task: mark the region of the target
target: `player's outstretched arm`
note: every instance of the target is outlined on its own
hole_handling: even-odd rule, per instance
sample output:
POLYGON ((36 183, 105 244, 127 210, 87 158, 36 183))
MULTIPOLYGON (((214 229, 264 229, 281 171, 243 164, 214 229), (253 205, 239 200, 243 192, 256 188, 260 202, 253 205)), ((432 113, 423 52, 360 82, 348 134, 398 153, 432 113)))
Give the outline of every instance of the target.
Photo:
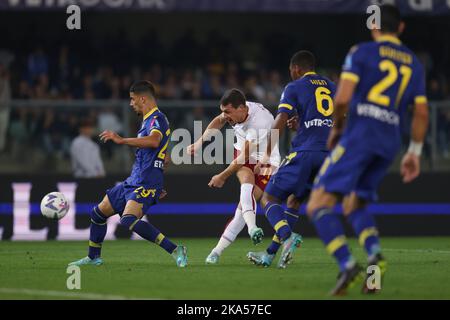
POLYGON ((341 136, 345 126, 345 115, 347 111, 357 84, 356 80, 348 79, 342 79, 341 77, 336 93, 333 104, 334 104, 333 121, 333 128, 331 129, 327 144, 328 149, 330 150, 334 148, 339 140, 341 136))
POLYGON ((155 130, 151 132, 149 136, 140 137, 136 138, 124 138, 112 131, 106 130, 100 134, 100 138, 102 142, 112 141, 117 144, 129 145, 129 146, 141 148, 158 148, 162 139, 162 136, 160 132, 155 130))
POLYGON ((226 122, 225 118, 224 118, 222 112, 221 114, 217 116, 213 119, 205 130, 203 134, 195 143, 188 146, 187 149, 188 154, 193 155, 200 149, 204 141, 208 141, 211 137, 213 134, 215 130, 221 130, 224 126, 226 122))
POLYGON ((429 116, 428 106, 427 103, 416 103, 414 108, 414 112, 412 121, 411 132, 411 139, 409 147, 407 152, 404 156, 401 163, 401 173, 403 177, 403 182, 408 183, 412 181, 419 176, 420 172, 420 157, 428 126, 429 116))

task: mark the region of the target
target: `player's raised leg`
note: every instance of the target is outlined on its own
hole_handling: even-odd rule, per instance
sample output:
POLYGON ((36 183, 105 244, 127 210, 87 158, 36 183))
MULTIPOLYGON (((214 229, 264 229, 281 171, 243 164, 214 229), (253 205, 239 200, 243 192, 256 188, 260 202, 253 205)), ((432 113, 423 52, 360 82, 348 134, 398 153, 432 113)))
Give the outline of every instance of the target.
POLYGON ((90 229, 89 246, 88 256, 68 264, 71 265, 100 265, 104 263, 101 257, 101 252, 102 244, 106 235, 107 229, 107 218, 115 214, 111 204, 107 196, 105 196, 101 203, 97 206, 92 209, 90 213, 90 217, 91 221, 90 229))
POLYGON ((314 225, 329 254, 334 256, 338 263, 340 270, 336 287, 331 292, 332 295, 340 295, 345 293, 347 288, 353 284, 360 275, 362 269, 356 262, 349 249, 343 227, 338 215, 334 214, 334 208, 339 198, 334 194, 326 192, 323 188, 319 188, 312 191, 311 196, 307 205, 307 214, 314 225))
POLYGON ((143 204, 133 200, 128 200, 125 209, 121 218, 120 223, 131 231, 135 232, 143 238, 156 244, 172 255, 179 267, 183 267, 187 266, 187 251, 186 247, 177 245, 172 242, 166 237, 155 227, 151 224, 140 219, 143 217, 143 204))
POLYGON ((257 186, 255 186, 255 176, 253 172, 250 168, 246 167, 242 167, 237 171, 237 176, 241 184, 240 201, 242 212, 243 219, 244 219, 248 229, 248 233, 254 244, 259 244, 262 240, 263 236, 263 232, 261 228, 257 227, 256 222, 256 201, 260 199, 262 195, 262 190, 257 186))

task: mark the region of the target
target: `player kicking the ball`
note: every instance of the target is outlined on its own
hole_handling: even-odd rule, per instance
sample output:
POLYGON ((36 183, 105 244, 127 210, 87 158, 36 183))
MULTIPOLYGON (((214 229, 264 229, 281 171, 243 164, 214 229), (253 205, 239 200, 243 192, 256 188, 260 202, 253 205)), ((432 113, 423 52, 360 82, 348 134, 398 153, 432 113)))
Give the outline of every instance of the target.
MULTIPOLYGON (((233 128, 237 141, 234 145, 234 159, 224 171, 212 177, 208 185, 217 188, 221 188, 229 177, 236 173, 241 185, 240 201, 236 209, 234 217, 227 226, 218 243, 206 259, 207 264, 216 264, 225 248, 231 244, 246 225, 250 236, 254 244, 262 242, 263 232, 256 224, 256 203, 261 197, 270 176, 255 174, 254 167, 264 154, 267 147, 267 140, 274 117, 262 104, 247 101, 245 96, 239 89, 231 89, 224 94, 220 103, 221 114, 214 119, 208 126, 201 138, 188 147, 188 153, 193 154, 201 148, 204 141, 209 140, 214 131, 222 129, 228 122, 233 128)), ((275 148, 268 162, 274 168, 278 167, 280 160, 279 150, 275 148)))
MULTIPOLYGON (((413 180, 420 174, 420 164, 419 159, 428 124, 428 107, 425 92, 425 79, 423 67, 412 51, 402 44, 398 37, 404 28, 398 9, 391 5, 383 5, 380 10, 381 18, 381 29, 372 29, 372 36, 375 41, 362 43, 352 48, 346 58, 335 100, 334 126, 328 141, 329 146, 334 148, 322 166, 307 206, 307 212, 327 250, 337 261, 340 270, 336 286, 331 290, 331 295, 342 295, 357 279, 362 277, 362 268, 357 264, 350 251, 339 217, 334 213, 336 203, 342 202, 344 215, 350 223, 368 255, 368 266, 378 266, 381 276, 385 272, 386 264, 381 252, 377 228, 373 217, 366 209, 367 202, 376 201, 376 191, 381 181, 401 146, 401 126, 402 118, 409 105, 414 105, 410 146, 401 163, 401 172, 405 184, 413 180), (347 119, 343 118, 347 112, 347 119)), ((367 286, 367 278, 363 285, 363 293, 376 292, 378 288, 367 286)))
POLYGON ((136 113, 143 115, 143 121, 137 138, 124 138, 111 131, 105 131, 99 135, 103 142, 112 141, 117 144, 126 145, 137 148, 135 162, 130 176, 123 182, 108 190, 102 202, 90 212, 91 220, 88 256, 77 261, 71 263, 68 265, 100 265, 104 262, 101 257, 102 244, 107 232, 107 219, 118 212, 121 216, 120 223, 127 228, 147 240, 155 243, 172 255, 178 267, 185 267, 187 263, 187 251, 186 247, 174 244, 150 223, 141 220, 144 214, 148 213, 149 208, 157 203, 163 191, 163 170, 170 133, 169 124, 165 115, 158 109, 155 99, 155 90, 153 84, 147 81, 141 81, 132 85, 130 89, 130 104, 136 113))

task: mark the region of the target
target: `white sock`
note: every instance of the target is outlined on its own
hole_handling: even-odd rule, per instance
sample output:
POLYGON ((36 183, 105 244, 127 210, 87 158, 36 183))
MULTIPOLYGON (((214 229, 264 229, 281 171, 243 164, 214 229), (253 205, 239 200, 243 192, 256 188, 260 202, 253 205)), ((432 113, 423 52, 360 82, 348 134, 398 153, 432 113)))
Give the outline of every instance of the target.
POLYGON ((232 220, 228 225, 225 230, 216 246, 212 251, 216 253, 220 256, 224 250, 236 239, 237 235, 241 232, 245 225, 245 221, 242 216, 242 212, 238 205, 236 209, 234 218, 232 220))
POLYGON ((257 227, 256 224, 256 219, 255 208, 256 208, 253 195, 253 191, 254 185, 247 183, 241 185, 240 201, 242 209, 242 214, 246 224, 247 224, 249 234, 253 229, 257 227))

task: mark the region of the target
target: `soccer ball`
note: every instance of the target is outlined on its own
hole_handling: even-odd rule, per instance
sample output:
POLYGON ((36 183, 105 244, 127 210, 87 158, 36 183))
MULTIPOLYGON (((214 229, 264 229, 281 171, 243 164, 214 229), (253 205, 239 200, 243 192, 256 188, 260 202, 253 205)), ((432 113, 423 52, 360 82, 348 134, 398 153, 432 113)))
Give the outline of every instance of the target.
POLYGON ((57 192, 51 192, 42 199, 40 207, 42 215, 47 218, 57 220, 62 219, 66 215, 69 210, 69 204, 65 197, 63 193, 57 192))

